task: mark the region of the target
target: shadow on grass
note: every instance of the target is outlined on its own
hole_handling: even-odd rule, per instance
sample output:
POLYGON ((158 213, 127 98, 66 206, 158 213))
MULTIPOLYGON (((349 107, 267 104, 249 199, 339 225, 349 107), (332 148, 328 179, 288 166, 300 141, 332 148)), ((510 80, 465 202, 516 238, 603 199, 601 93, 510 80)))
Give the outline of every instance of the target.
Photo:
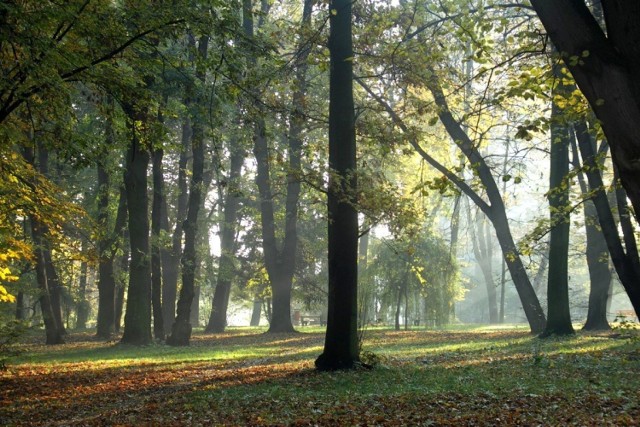
POLYGON ((531 423, 541 421, 563 424, 568 421, 548 412, 553 405, 568 411, 572 401, 588 405, 575 420, 599 420, 623 414, 633 417, 639 416, 637 383, 640 378, 638 342, 582 335, 565 339, 540 340, 523 331, 455 332, 393 331, 375 330, 368 334, 366 348, 384 355, 382 365, 371 371, 319 373, 312 369, 314 357, 321 351, 323 333, 271 334, 236 332, 212 335, 196 334, 191 347, 178 348, 161 345, 138 347, 79 341, 76 345, 95 346, 75 349, 72 343, 47 353, 46 348, 31 356, 38 364, 25 359, 9 373, 0 374, 0 417, 9 425, 188 424, 226 424, 237 425, 290 423, 335 425, 384 424, 389 417, 399 424, 465 424, 464 420, 474 420, 490 424, 531 423), (524 416, 509 421, 519 410, 524 416), (608 413, 600 408, 606 402, 608 413))

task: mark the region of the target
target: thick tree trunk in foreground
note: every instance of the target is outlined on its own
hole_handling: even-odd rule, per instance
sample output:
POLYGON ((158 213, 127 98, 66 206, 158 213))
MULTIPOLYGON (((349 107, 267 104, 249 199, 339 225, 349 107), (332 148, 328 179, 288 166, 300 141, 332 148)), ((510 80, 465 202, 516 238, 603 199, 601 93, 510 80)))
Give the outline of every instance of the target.
MULTIPOLYGON (((640 219, 640 78, 640 15, 640 1, 612 0, 602 2, 607 29, 605 34, 583 0, 531 0, 532 4, 556 48, 562 55, 578 86, 589 102, 601 124, 610 146, 613 160, 618 169, 622 183, 634 208, 636 219, 640 219)), ((637 313, 639 307, 634 303, 637 313)))
MULTIPOLYGON (((547 337, 553 335, 568 335, 574 333, 571 321, 569 302, 568 269, 569 236, 570 230, 569 197, 570 182, 568 181, 569 167, 569 155, 570 137, 568 125, 563 123, 562 110, 554 100, 554 96, 561 88, 555 87, 552 92, 552 102, 550 142, 550 189, 548 194, 550 213, 549 264, 547 295, 548 310, 547 315, 547 324, 540 337, 547 337)), ((559 81, 563 80, 559 65, 554 65, 554 75, 559 81)))
POLYGON ((127 344, 144 345, 151 342, 151 280, 150 255, 147 178, 147 170, 150 159, 150 155, 139 134, 142 130, 137 128, 136 123, 147 123, 147 118, 145 113, 136 112, 129 106, 126 111, 129 115, 128 122, 131 135, 131 143, 126 157, 125 186, 128 210, 128 224, 131 260, 129 267, 129 280, 122 342, 127 344))
POLYGON ((328 305, 328 316, 324 350, 314 363, 318 370, 352 369, 359 364, 359 356, 357 326, 357 283, 358 215, 355 207, 356 169, 356 149, 352 61, 353 55, 351 26, 352 4, 351 0, 332 0, 330 4, 330 34, 329 38, 330 60, 329 151, 330 178, 328 196, 328 258, 329 262, 328 305))

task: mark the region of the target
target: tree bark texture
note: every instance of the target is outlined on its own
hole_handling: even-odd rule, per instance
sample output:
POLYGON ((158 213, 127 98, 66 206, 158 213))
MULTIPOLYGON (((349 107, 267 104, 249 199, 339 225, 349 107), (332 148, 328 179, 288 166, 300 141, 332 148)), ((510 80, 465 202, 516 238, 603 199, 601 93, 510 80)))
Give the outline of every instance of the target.
POLYGON ((231 286, 235 272, 235 255, 236 233, 240 200, 239 181, 245 154, 239 145, 239 141, 235 138, 229 148, 231 152, 229 174, 227 178, 226 195, 224 202, 222 223, 220 225, 220 241, 221 251, 216 285, 212 305, 212 310, 205 332, 223 332, 226 326, 228 305, 231 286))
MULTIPOLYGON (((42 241, 42 254, 47 275, 47 280, 50 297, 52 311, 61 334, 65 336, 66 332, 62 316, 62 300, 63 288, 52 258, 51 242, 46 236, 48 231, 45 225, 41 224, 43 228, 42 241)), ((39 173, 48 178, 51 178, 49 171, 49 150, 41 143, 37 142, 38 167, 39 173)))
MULTIPOLYGON (((103 163, 104 160, 99 160, 97 167, 97 183, 98 187, 97 202, 97 221, 103 232, 98 243, 99 256, 98 275, 98 307, 96 336, 103 339, 109 339, 114 332, 115 318, 115 286, 112 247, 112 237, 107 231, 109 228, 109 203, 110 181, 109 173, 103 163)), ((109 135, 109 124, 110 120, 107 120, 107 135, 109 135)))
POLYGON ((624 0, 604 0, 602 4, 607 30, 605 34, 583 0, 531 0, 532 4, 556 48, 560 52, 580 89, 587 99, 600 122, 611 148, 612 158, 619 171, 621 181, 635 210, 636 219, 640 219, 640 78, 640 9, 640 2, 624 0))
POLYGON ((176 316, 176 310, 177 288, 180 269, 180 261, 182 253, 183 223, 187 214, 188 192, 187 172, 189 153, 191 146, 191 138, 192 134, 191 121, 187 115, 183 120, 181 146, 178 167, 178 183, 177 181, 178 192, 176 204, 176 215, 175 226, 172 237, 172 244, 168 262, 163 264, 163 280, 162 299, 164 331, 170 331, 176 316))
POLYGON ((599 224, 606 242, 609 253, 617 274, 633 306, 636 313, 640 313, 640 269, 632 259, 638 254, 629 255, 623 246, 613 214, 604 187, 595 150, 587 126, 583 121, 575 124, 576 137, 585 172, 590 188, 593 193, 593 200, 596 210, 599 224))
MULTIPOLYGON (((549 265, 547 288, 547 301, 548 307, 546 328, 540 336, 545 337, 553 335, 568 335, 574 333, 571 321, 569 301, 568 266, 570 224, 569 203, 569 197, 570 185, 568 177, 569 171, 569 155, 570 137, 568 125, 565 121, 561 107, 555 101, 555 96, 565 89, 558 82, 552 91, 552 103, 550 141, 550 182, 548 194, 550 213, 549 265)), ((560 67, 557 63, 554 67, 554 76, 559 81, 563 80, 560 67)))
MULTIPOLYGON (((167 344, 178 346, 184 346, 189 344, 192 331, 191 316, 191 306, 194 298, 195 276, 198 261, 196 248, 198 237, 198 218, 203 192, 204 157, 204 125, 199 114, 194 114, 193 119, 192 158, 192 172, 189 192, 187 218, 184 223, 184 247, 181 264, 182 270, 182 285, 177 305, 177 313, 172 328, 171 335, 167 339, 167 344)), ((201 59, 206 60, 209 40, 208 36, 201 36, 198 42, 198 53, 201 59)), ((203 70, 197 69, 196 73, 199 80, 204 83, 205 75, 203 70)))
MULTIPOLYGON (((306 94, 306 82, 308 47, 302 47, 296 66, 296 77, 297 85, 293 94, 293 111, 291 115, 287 151, 289 161, 288 165, 285 207, 285 225, 284 236, 280 246, 277 241, 274 208, 274 197, 271 187, 270 175, 269 152, 264 119, 260 117, 255 121, 254 144, 254 153, 257 164, 257 172, 256 181, 260 196, 261 222, 265 263, 272 289, 272 315, 269 329, 269 333, 294 332, 291 316, 291 296, 297 246, 297 226, 299 195, 300 194, 302 134, 304 123, 304 98, 306 94)), ((310 22, 313 2, 306 0, 304 4, 302 29, 306 29, 310 22)), ((251 22, 245 20, 245 31, 248 36, 253 37, 252 19, 246 7, 251 1, 245 0, 245 15, 251 22)))
POLYGON ((128 224, 131 260, 129 267, 129 281, 124 322, 124 333, 121 341, 128 344, 143 345, 151 343, 151 282, 149 224, 148 210, 147 170, 150 160, 149 151, 141 137, 142 129, 138 129, 137 123, 147 123, 147 116, 146 111, 139 111, 137 106, 127 105, 125 111, 128 115, 128 124, 131 134, 131 141, 126 160, 125 174, 124 178, 128 211, 128 224))
POLYGON ((35 253, 35 262, 36 278, 40 294, 39 301, 45 327, 46 341, 47 345, 63 344, 64 342, 62 331, 54 314, 51 302, 46 265, 42 248, 45 239, 43 229, 38 220, 32 217, 31 220, 31 228, 33 240, 36 246, 35 253))
MULTIPOLYGON (((46 235, 46 226, 42 224, 35 214, 31 214, 29 218, 31 233, 34 244, 34 249, 36 280, 39 291, 39 301, 45 327, 46 341, 47 345, 63 344, 64 342, 61 326, 56 319, 52 305, 44 253, 46 235)), ((30 147, 23 148, 23 156, 27 163, 35 167, 35 157, 34 150, 30 147)))
POLYGON ((471 140, 451 114, 448 104, 434 70, 428 86, 439 109, 438 115, 449 135, 474 167, 485 189, 490 205, 485 202, 476 194, 471 195, 466 191, 467 187, 459 187, 469 196, 491 221, 496 231, 496 235, 505 258, 506 263, 519 296, 526 316, 533 333, 541 333, 546 323, 544 314, 524 267, 511 233, 503 200, 490 168, 471 140))
MULTIPOLYGON (((582 330, 592 331, 607 330, 611 329, 607 317, 607 306, 612 276, 609 266, 609 257, 606 242, 599 227, 596 209, 592 200, 585 200, 583 207, 586 239, 586 259, 590 283, 587 318, 582 330)), ((581 166, 576 142, 574 137, 571 142, 574 169, 578 170, 578 180, 582 194, 587 195, 589 191, 581 166)))
POLYGON ((162 148, 157 148, 153 151, 152 164, 153 191, 151 220, 151 277, 152 285, 151 290, 153 321, 153 333, 156 340, 165 340, 162 306, 162 265, 161 248, 162 212, 165 202, 163 168, 162 164, 164 152, 162 148))
POLYGON ((352 369, 359 364, 357 325, 357 275, 358 243, 358 215, 355 207, 356 171, 356 147, 353 91, 352 2, 348 0, 332 0, 330 4, 330 34, 329 39, 330 61, 329 149, 330 178, 328 196, 328 266, 329 270, 327 327, 323 353, 317 358, 315 365, 320 370, 352 369))
MULTIPOLYGON (((488 166, 469 137, 452 115, 435 74, 435 70, 431 73, 432 78, 428 83, 429 88, 439 109, 439 116, 449 135, 474 167, 483 184, 490 203, 485 202, 481 196, 462 179, 445 167, 423 149, 416 138, 410 137, 408 142, 420 155, 424 160, 449 179, 479 207, 492 223, 508 269, 519 296, 532 333, 539 333, 543 331, 546 321, 542 308, 529 279, 510 230, 505 208, 500 192, 488 166)), ((383 106, 392 119, 407 135, 412 135, 408 127, 389 104, 381 96, 376 94, 364 81, 358 78, 358 82, 378 103, 383 106)))

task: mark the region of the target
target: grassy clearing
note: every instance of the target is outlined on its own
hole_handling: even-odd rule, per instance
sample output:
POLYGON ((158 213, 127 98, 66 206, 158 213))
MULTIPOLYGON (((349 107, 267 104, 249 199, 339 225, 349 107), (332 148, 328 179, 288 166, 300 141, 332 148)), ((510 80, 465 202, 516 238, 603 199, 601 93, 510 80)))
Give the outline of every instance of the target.
POLYGON ((143 348, 93 341, 88 333, 72 335, 69 344, 52 348, 28 342, 20 345, 23 355, 11 362, 9 370, 0 374, 0 425, 138 425, 143 424, 318 425, 439 425, 516 424, 637 425, 640 421, 640 342, 634 333, 593 335, 581 334, 570 338, 539 340, 521 328, 472 328, 442 331, 394 331, 377 328, 366 332, 364 348, 378 364, 372 371, 320 373, 313 370, 313 360, 322 350, 323 336, 321 329, 305 328, 299 334, 267 335, 261 329, 235 328, 224 334, 210 335, 196 334, 190 348, 174 348, 159 344, 143 348))

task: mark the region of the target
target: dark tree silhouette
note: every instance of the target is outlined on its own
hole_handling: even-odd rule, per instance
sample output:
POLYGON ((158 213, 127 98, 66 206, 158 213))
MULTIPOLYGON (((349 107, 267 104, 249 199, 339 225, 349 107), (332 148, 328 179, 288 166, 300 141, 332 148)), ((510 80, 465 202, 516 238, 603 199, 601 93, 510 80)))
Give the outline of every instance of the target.
POLYGON ((329 152, 330 179, 328 197, 328 272, 329 276, 328 291, 328 316, 324 350, 315 363, 318 370, 351 369, 359 365, 359 356, 357 334, 357 269, 358 247, 358 218, 355 206, 356 170, 356 153, 355 122, 353 93, 352 4, 351 0, 335 0, 330 3, 330 34, 329 38, 330 60, 329 152))

